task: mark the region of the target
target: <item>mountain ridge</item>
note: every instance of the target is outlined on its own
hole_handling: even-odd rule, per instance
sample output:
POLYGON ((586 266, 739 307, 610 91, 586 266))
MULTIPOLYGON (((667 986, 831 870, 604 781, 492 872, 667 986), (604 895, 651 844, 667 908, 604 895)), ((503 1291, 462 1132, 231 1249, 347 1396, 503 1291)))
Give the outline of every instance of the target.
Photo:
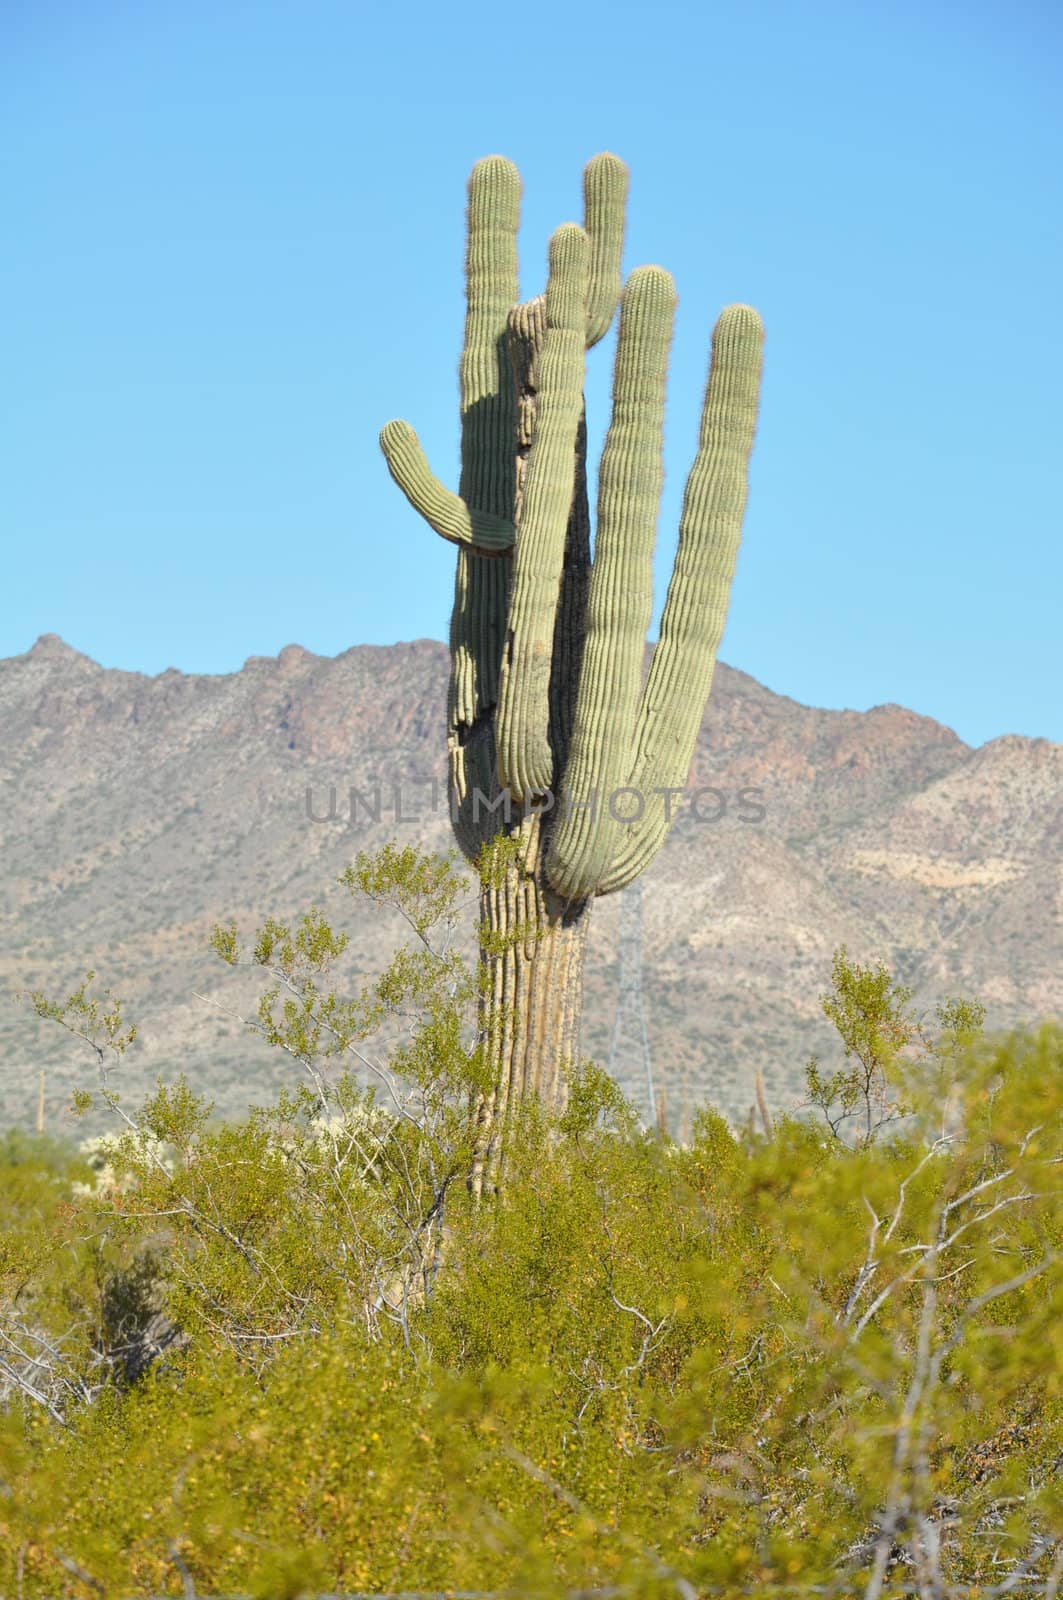
MULTIPOLYGON (((207 951, 211 925, 236 917, 246 935, 268 915, 290 917, 317 901, 351 933, 350 978, 383 965, 401 931, 358 910, 334 882, 353 853, 395 836, 434 850, 450 848, 444 784, 447 648, 435 639, 353 647, 332 658, 293 644, 226 674, 144 673, 104 667, 49 633, 20 655, 0 660, 0 770, 6 804, 0 824, 0 1116, 26 1124, 35 1105, 37 1068, 45 1068, 55 1118, 69 1089, 90 1077, 91 1060, 10 1000, 19 988, 68 993, 90 967, 127 1002, 144 1038, 122 1070, 131 1094, 151 1087, 156 1071, 186 1067, 193 1085, 217 1093, 219 1111, 232 1114, 284 1078, 284 1067, 223 1014, 234 978, 207 951), (381 786, 381 818, 323 822, 328 791, 373 793, 381 786)), ((818 1008, 835 946, 845 942, 858 960, 883 959, 927 1006, 952 991, 984 998, 1000 1027, 1063 1011, 1062 745, 1012 734, 972 747, 938 721, 889 702, 863 712, 807 707, 721 662, 672 834, 644 880, 644 979, 656 1074, 673 1105, 712 1097, 734 1116, 746 1110, 757 1065, 779 1109, 796 1099, 809 1053, 828 1058, 835 1042, 818 1008), (717 790, 714 821, 693 814, 690 796, 717 790), (764 817, 751 824, 737 797, 755 789, 764 817)), ((605 1059, 615 1010, 618 907, 614 895, 593 908, 584 1049, 605 1059)), ((636 1095, 645 1075, 629 1041, 617 1076, 636 1095)))

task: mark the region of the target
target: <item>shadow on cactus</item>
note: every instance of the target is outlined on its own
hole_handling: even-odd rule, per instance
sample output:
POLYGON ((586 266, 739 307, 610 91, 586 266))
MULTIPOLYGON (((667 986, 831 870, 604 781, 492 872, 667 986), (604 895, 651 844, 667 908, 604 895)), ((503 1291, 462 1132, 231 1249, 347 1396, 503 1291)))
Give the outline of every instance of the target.
POLYGON ((672 276, 659 266, 641 266, 620 280, 628 170, 614 155, 600 154, 584 170, 584 226, 566 222, 551 236, 546 293, 520 303, 516 260, 521 180, 511 161, 493 155, 475 165, 468 184, 465 341, 461 361, 461 477, 456 495, 433 475, 411 426, 389 421, 379 437, 390 472, 410 502, 435 531, 458 546, 447 717, 452 810, 458 845, 473 863, 501 831, 516 843, 504 872, 481 873, 482 944, 488 975, 481 1021, 492 1085, 480 1104, 475 1188, 497 1178, 510 1108, 530 1094, 563 1109, 567 1071, 578 1058, 583 949, 592 899, 632 883, 658 852, 670 825, 670 794, 684 787, 711 684, 739 544, 757 409, 763 338, 760 316, 746 304, 725 307, 715 327, 698 447, 686 484, 676 561, 646 685, 641 668, 652 610, 652 561, 662 480, 665 385, 676 298, 672 276), (610 325, 620 303, 611 418, 600 466, 593 564, 586 467, 585 356, 610 325))

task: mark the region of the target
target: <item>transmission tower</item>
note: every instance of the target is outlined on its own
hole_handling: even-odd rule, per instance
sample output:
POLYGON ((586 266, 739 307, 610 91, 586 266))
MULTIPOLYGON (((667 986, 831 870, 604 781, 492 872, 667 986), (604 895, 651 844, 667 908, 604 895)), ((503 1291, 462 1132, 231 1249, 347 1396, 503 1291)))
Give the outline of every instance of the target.
POLYGON ((621 892, 619 944, 619 976, 617 1002, 608 1063, 610 1074, 617 1082, 621 1066, 632 1068, 639 1059, 643 1071, 647 1101, 647 1125, 652 1127, 657 1117, 657 1106, 642 987, 642 885, 640 876, 621 892))

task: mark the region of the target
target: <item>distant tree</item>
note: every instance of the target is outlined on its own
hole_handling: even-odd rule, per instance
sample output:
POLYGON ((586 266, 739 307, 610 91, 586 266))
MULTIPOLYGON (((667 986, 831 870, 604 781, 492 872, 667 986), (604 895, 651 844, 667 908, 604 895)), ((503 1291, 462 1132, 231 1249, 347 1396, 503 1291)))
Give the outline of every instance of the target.
POLYGON ((821 1111, 833 1134, 840 1139, 846 1133, 865 1145, 909 1112, 903 1093, 914 1060, 927 1067, 935 1063, 940 1069, 956 1051, 969 1045, 981 1032, 986 1012, 980 1002, 950 998, 935 1009, 939 1032, 935 1037, 912 1008, 914 989, 896 982, 882 962, 868 968, 851 960, 844 945, 834 952, 831 989, 820 997, 822 1009, 839 1034, 848 1066, 825 1076, 814 1056, 805 1070, 810 1104, 821 1111))

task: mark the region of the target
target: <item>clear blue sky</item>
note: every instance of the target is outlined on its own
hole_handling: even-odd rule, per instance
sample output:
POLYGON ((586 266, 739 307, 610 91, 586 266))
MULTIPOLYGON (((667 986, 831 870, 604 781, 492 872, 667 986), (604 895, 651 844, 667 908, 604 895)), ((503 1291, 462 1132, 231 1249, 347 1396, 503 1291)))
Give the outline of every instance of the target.
MULTIPOLYGON (((712 5, 601 3, 364 5, 348 0, 8 0, 0 9, 0 131, 3 147, 2 603, 0 657, 51 631, 109 667, 224 673, 295 640, 318 653, 447 633, 454 554, 409 511, 378 454, 379 426, 398 415, 415 425, 437 472, 456 487, 465 181, 475 159, 496 151, 514 159, 525 181, 521 293, 542 288, 550 229, 581 214, 581 168, 599 149, 617 152, 632 172, 625 269, 653 260, 673 271, 680 296, 671 363, 657 587, 663 600, 717 310, 734 299, 755 303, 768 326, 764 389, 746 529, 721 657, 808 704, 862 708, 892 700, 941 719, 974 744, 1007 732, 1063 739, 1061 474, 1063 13, 1049 0, 790 0, 724 0, 712 5)), ((594 456, 605 433, 614 336, 589 356, 588 402, 594 456)))

